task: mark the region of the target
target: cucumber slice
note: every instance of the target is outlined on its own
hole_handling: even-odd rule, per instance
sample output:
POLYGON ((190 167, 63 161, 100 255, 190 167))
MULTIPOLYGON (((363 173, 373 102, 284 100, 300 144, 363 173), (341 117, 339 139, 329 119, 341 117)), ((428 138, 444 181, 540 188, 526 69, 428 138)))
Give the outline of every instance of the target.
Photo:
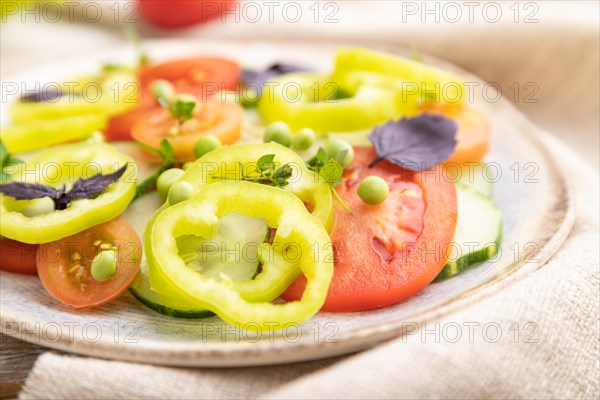
MULTIPOLYGON (((177 239, 179 254, 189 267, 201 274, 216 280, 229 279, 236 281, 241 281, 253 279, 259 271, 260 265, 257 248, 258 244, 268 240, 270 232, 265 220, 251 217, 236 213, 230 213, 219 220, 217 235, 212 238, 208 239, 192 235, 187 235, 177 239)), ((167 303, 151 287, 147 271, 147 265, 143 261, 140 273, 130 288, 130 293, 143 304, 158 312, 169 316, 183 318, 202 318, 214 315, 211 311, 200 309, 183 309, 179 306, 167 303)))
POLYGON ((488 197, 492 197, 493 187, 493 180, 495 176, 495 171, 492 171, 490 166, 485 163, 482 162, 478 163, 471 163, 468 165, 462 165, 461 167, 455 166, 448 166, 446 170, 447 170, 451 178, 457 183, 463 184, 483 194, 488 197))
POLYGON ((497 252, 501 241, 502 225, 502 215, 500 210, 490 198, 469 186, 457 182, 458 218, 457 225, 454 237, 454 244, 452 254, 448 262, 434 281, 440 281, 459 274, 470 267, 493 257, 497 252))
POLYGON ((209 317, 215 315, 212 312, 204 309, 184 309, 171 305, 169 305, 161 298, 162 297, 151 288, 148 276, 147 265, 145 259, 140 266, 140 272, 128 290, 136 299, 149 308, 157 312, 171 317, 192 319, 209 317))

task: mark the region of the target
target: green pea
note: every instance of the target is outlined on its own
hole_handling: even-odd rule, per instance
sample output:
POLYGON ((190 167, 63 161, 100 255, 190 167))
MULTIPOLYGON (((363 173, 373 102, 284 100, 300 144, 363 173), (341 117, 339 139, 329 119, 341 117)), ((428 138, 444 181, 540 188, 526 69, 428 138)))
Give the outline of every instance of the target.
POLYGON ((168 200, 169 204, 173 205, 187 200, 193 196, 195 192, 194 187, 188 182, 184 181, 180 181, 172 185, 168 193, 168 200))
POLYGON ((161 79, 151 81, 149 88, 152 94, 156 98, 160 98, 169 99, 175 95, 175 89, 173 85, 169 81, 161 79))
POLYGON ((197 158, 199 158, 211 151, 214 150, 222 145, 219 139, 212 135, 204 135, 195 143, 194 148, 194 152, 197 158))
POLYGON ((158 177, 156 186, 158 192, 162 198, 166 198, 171 187, 183 174, 185 172, 181 169, 177 168, 172 168, 165 171, 158 177))
POLYGON ((260 99, 259 93, 255 90, 249 87, 245 87, 240 93, 240 103, 244 108, 248 108, 255 107, 260 99))
POLYGON ((274 142, 278 143, 286 147, 290 147, 292 140, 292 136, 291 131, 288 125, 284 122, 273 122, 266 127, 263 140, 265 143, 274 142))
POLYGON ((309 128, 303 128, 295 133, 292 137, 292 147, 298 150, 306 150, 310 148, 313 144, 315 140, 316 135, 313 129, 309 128))
POLYGON ((380 177, 374 176, 369 176, 362 181, 358 187, 358 194, 362 201, 368 204, 372 205, 376 205, 381 203, 385 201, 389 193, 389 187, 386 181, 380 177))
POLYGON ((54 201, 49 197, 43 197, 45 198, 34 199, 27 201, 27 204, 21 211, 22 214, 27 217, 33 217, 49 213, 55 210, 54 201))
POLYGON ((115 250, 104 250, 100 252, 93 258, 91 266, 91 274, 94 279, 101 282, 107 280, 111 278, 115 275, 117 267, 117 256, 115 250))
POLYGON ((329 158, 333 158, 341 164, 345 168, 351 164, 354 158, 354 151, 352 146, 345 140, 338 138, 334 138, 326 141, 323 147, 326 152, 329 158))

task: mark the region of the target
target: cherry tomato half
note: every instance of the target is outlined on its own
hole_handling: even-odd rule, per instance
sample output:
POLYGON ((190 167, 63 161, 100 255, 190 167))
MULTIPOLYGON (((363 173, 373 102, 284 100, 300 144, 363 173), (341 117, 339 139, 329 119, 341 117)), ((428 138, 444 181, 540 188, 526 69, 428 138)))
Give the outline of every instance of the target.
POLYGON ((130 285, 138 273, 142 255, 142 247, 140 239, 135 231, 123 218, 118 217, 110 221, 93 227, 87 230, 55 242, 40 245, 37 256, 38 261, 37 266, 38 274, 43 285, 51 296, 62 303, 77 308, 87 308, 104 304, 120 296, 130 285), (114 250, 116 254, 116 272, 111 278, 101 281, 94 279, 91 274, 92 259, 102 250, 114 250))
POLYGON ((141 84, 145 89, 153 81, 159 79, 167 80, 173 84, 177 93, 189 93, 204 100, 202 96, 209 96, 224 90, 234 90, 239 81, 241 74, 240 66, 236 62, 222 58, 212 57, 204 57, 182 60, 176 60, 154 65, 148 67, 143 69, 140 74, 140 80, 141 84))
POLYGON ((38 245, 24 243, 6 238, 0 238, 0 269, 6 271, 22 274, 33 275, 37 274, 36 261, 36 256, 38 248, 38 245))

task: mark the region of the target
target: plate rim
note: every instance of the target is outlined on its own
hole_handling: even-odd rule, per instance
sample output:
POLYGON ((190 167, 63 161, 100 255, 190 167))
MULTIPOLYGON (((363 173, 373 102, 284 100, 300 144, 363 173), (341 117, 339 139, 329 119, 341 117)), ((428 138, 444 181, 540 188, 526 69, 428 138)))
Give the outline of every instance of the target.
MULTIPOLYGON (((56 342, 44 340, 27 333, 32 327, 18 317, 2 312, 0 316, 1 330, 4 334, 39 345, 58 350, 89 356, 126 361, 175 366, 236 367, 281 364, 326 358, 369 348, 406 333, 406 319, 385 322, 367 327, 350 329, 335 336, 336 340, 331 342, 302 339, 294 344, 283 340, 253 343, 244 341, 233 343, 207 342, 188 340, 175 343, 149 339, 134 345, 121 342, 101 341, 89 344, 84 340, 66 340, 62 337, 56 342), (278 356, 263 359, 265 351, 278 356), (17 327, 16 331, 6 326, 17 327), (369 340, 369 344, 365 346, 365 340, 369 340)), ((553 152, 543 139, 549 134, 537 127, 509 101, 502 97, 501 101, 503 109, 513 109, 520 117, 519 126, 523 127, 532 145, 537 148, 551 170, 560 191, 553 203, 554 208, 563 214, 557 220, 557 228, 548 236, 541 239, 536 251, 521 255, 519 260, 510 264, 503 272, 468 290, 456 294, 435 308, 410 315, 411 321, 424 323, 456 313, 474 302, 480 301, 519 281, 544 266, 566 240, 575 222, 575 198, 573 185, 568 178, 565 170, 558 166, 553 152), (523 258, 536 256, 536 262, 525 262, 523 258)), ((179 45, 189 44, 191 48, 195 44, 189 39, 155 39, 144 42, 150 47, 163 46, 173 41, 179 45)), ((294 41, 294 44, 313 45, 335 47, 349 43, 344 41, 329 40, 325 41, 294 41)), ((454 65, 427 55, 426 60, 449 66, 463 76, 482 80, 454 65)), ((368 47, 374 47, 397 53, 404 46, 387 43, 369 43, 368 47)), ((261 44, 282 44, 282 40, 245 40, 244 43, 261 44)), ((239 45, 240 41, 232 40, 211 40, 225 45, 233 43, 239 45)), ((81 59, 80 55, 71 59, 81 59)), ((48 63, 47 66, 59 63, 48 63)), ((18 74, 26 74, 27 70, 18 74)))

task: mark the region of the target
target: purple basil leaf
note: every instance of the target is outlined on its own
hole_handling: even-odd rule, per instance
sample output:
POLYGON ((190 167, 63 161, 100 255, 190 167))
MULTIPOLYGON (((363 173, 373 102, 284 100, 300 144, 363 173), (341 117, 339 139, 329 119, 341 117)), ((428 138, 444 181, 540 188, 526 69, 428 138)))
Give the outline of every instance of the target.
POLYGON ((117 181, 124 173, 128 166, 126 163, 122 168, 113 173, 104 175, 102 174, 98 174, 86 179, 80 178, 76 181, 71 189, 67 194, 69 199, 84 199, 91 198, 96 194, 105 190, 107 186, 117 181))
POLYGON ((32 93, 28 93, 21 96, 20 100, 23 102, 31 102, 35 103, 49 101, 57 99, 62 97, 62 90, 51 89, 47 89, 38 92, 32 93))
POLYGON ((54 203, 56 211, 57 210, 62 210, 66 209, 69 204, 71 200, 68 193, 66 193, 66 187, 64 184, 60 190, 59 190, 57 198, 53 198, 54 203))
POLYGON ((369 137, 377 152, 377 158, 368 166, 372 166, 383 159, 412 171, 421 171, 431 168, 437 164, 448 159, 455 149, 456 143, 456 134, 458 127, 454 121, 439 114, 424 114, 411 118, 403 118, 397 121, 390 121, 374 128, 369 137))
POLYGON ((14 181, 12 182, 0 185, 0 193, 14 198, 17 200, 29 200, 47 197, 54 199, 58 198, 60 195, 60 190, 55 189, 54 187, 48 186, 42 184, 21 182, 14 181))
POLYGON ((250 85, 260 93, 267 82, 276 77, 288 73, 309 71, 309 69, 305 67, 289 63, 276 63, 265 69, 261 70, 250 70, 246 69, 242 70, 242 80, 246 85, 250 85))
POLYGON ((50 197, 54 202, 55 210, 64 210, 73 199, 93 198, 96 194, 105 190, 108 185, 117 181, 124 173, 127 168, 128 164, 125 164, 122 168, 113 173, 104 175, 98 174, 86 179, 80 178, 76 181, 70 191, 66 192, 65 184, 59 189, 49 186, 37 183, 13 182, 0 185, 0 192, 17 200, 29 200, 46 197, 50 197))

